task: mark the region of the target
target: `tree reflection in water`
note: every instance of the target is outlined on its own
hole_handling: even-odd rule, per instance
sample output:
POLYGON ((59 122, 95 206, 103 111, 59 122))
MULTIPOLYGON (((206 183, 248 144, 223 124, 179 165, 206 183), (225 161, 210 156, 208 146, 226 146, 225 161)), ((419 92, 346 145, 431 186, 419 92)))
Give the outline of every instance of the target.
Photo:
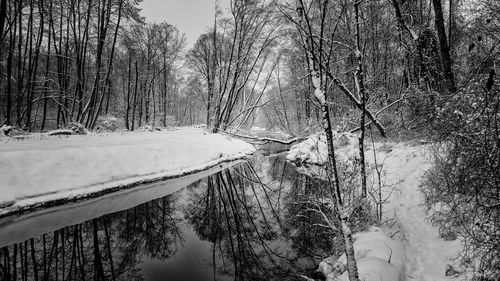
POLYGON ((322 219, 313 213, 304 212, 308 207, 308 198, 321 190, 322 182, 297 173, 293 167, 286 163, 283 155, 265 157, 259 157, 230 169, 212 175, 172 195, 137 206, 123 212, 107 215, 0 249, 0 280, 231 280, 300 280, 299 274, 312 276, 316 265, 321 259, 339 249, 333 231, 318 226, 322 219), (195 250, 186 250, 193 241, 209 245, 195 250), (150 270, 149 263, 157 264, 155 271, 150 270), (192 261, 201 258, 202 262, 198 264, 192 261), (180 255, 189 255, 185 260, 180 255), (156 274, 161 278, 152 278, 156 274))
POLYGON ((0 255, 0 280, 143 280, 139 265, 141 256, 148 256, 152 258, 167 259, 175 254, 182 241, 182 234, 178 225, 180 221, 172 216, 173 212, 171 197, 167 197, 146 203, 123 212, 108 215, 88 221, 84 223, 67 227, 49 234, 20 243, 2 248, 0 255))

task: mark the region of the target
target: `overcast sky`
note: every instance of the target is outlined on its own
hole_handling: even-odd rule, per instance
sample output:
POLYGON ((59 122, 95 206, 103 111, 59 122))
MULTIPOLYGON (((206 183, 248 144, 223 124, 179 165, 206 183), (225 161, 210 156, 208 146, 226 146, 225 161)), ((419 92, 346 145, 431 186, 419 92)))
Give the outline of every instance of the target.
MULTIPOLYGON (((148 22, 165 22, 177 26, 181 33, 185 33, 187 41, 187 49, 191 48, 199 36, 213 26, 214 16, 214 10, 215 0, 143 0, 141 6, 142 10, 142 14, 148 22)), ((219 0, 219 5, 224 9, 226 9, 230 0, 219 0)))

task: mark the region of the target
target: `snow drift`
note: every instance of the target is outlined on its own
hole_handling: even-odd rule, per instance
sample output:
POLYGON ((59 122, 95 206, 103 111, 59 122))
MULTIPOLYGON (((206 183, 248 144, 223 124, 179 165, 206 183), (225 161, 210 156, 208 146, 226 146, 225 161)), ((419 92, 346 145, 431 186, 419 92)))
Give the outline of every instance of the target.
MULTIPOLYGON (((377 227, 373 227, 367 232, 363 232, 353 235, 355 255, 357 262, 360 280, 369 281, 398 281, 404 279, 404 267, 403 263, 405 258, 402 244, 400 242, 390 238, 383 230, 377 227)), ((349 281, 345 254, 336 260, 334 257, 329 257, 322 261, 319 266, 318 271, 324 274, 328 281, 349 281)))
MULTIPOLYGON (((310 136, 304 141, 297 144, 293 145, 286 158, 297 166, 308 165, 318 165, 322 166, 326 164, 328 159, 328 154, 326 136, 324 132, 320 133, 317 133, 310 136)), ((333 130, 333 138, 336 155, 338 160, 346 162, 348 161, 352 161, 358 157, 359 149, 359 143, 358 139, 354 134, 346 132, 340 133, 333 130)))
POLYGON ((0 146, 0 216, 17 211, 39 207, 44 204, 60 204, 69 199, 74 199, 142 183, 152 182, 183 175, 212 167, 220 163, 240 159, 255 151, 251 144, 219 134, 210 134, 196 128, 184 128, 172 131, 123 133, 113 133, 102 135, 32 138, 26 140, 2 139, 0 146))

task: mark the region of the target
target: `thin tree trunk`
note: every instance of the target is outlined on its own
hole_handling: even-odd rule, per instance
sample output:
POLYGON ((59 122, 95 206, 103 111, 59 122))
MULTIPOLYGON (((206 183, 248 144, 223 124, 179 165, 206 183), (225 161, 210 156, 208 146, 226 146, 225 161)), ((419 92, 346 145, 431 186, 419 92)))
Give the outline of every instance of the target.
MULTIPOLYGON (((46 66, 44 78, 44 85, 42 90, 44 99, 43 106, 43 113, 42 122, 40 130, 42 131, 44 130, 47 116, 47 107, 48 103, 47 94, 47 89, 48 85, 47 84, 49 74, 50 64, 51 48, 51 44, 50 25, 49 27, 48 40, 47 47, 46 66)), ((52 1, 50 1, 49 10, 50 13, 52 13, 52 9, 53 5, 52 1)), ((51 19, 48 20, 51 21, 51 19)))
POLYGON ((358 68, 356 73, 357 81, 357 87, 360 99, 362 104, 361 117, 361 133, 359 139, 360 166, 361 180, 361 189, 362 197, 365 198, 367 197, 367 180, 366 175, 365 156, 364 149, 365 127, 366 98, 366 94, 364 82, 363 61, 363 57, 361 49, 361 41, 360 26, 361 24, 359 16, 359 8, 360 2, 356 1, 354 5, 355 9, 356 25, 356 51, 355 53, 358 65, 358 68))
MULTIPOLYGON (((297 0, 297 9, 299 16, 299 25, 306 25, 298 27, 306 31, 307 40, 302 38, 308 62, 308 70, 310 74, 316 97, 321 104, 322 114, 322 125, 327 141, 328 157, 327 172, 329 183, 335 202, 336 214, 341 224, 341 231, 343 236, 347 265, 348 276, 350 281, 358 281, 358 270, 354 250, 348 210, 345 210, 340 186, 340 182, 335 155, 335 150, 333 144, 333 136, 330 118, 329 107, 326 101, 326 91, 328 87, 321 83, 325 81, 317 70, 322 68, 323 63, 321 53, 322 53, 321 44, 319 50, 314 49, 318 46, 313 44, 314 38, 308 17, 305 12, 301 13, 300 11, 306 11, 305 6, 302 0, 297 0)), ((323 17, 325 17, 327 12, 326 2, 322 9, 323 17)), ((321 28, 320 43, 324 38, 322 38, 324 26, 322 24, 321 28)), ((325 69, 326 75, 331 75, 331 73, 325 69)))
POLYGON ((207 128, 209 128, 211 124, 211 106, 213 102, 214 93, 215 89, 215 82, 217 67, 217 12, 215 12, 213 38, 213 54, 211 57, 212 61, 211 66, 208 67, 209 72, 208 79, 209 79, 208 84, 207 111, 207 116, 206 118, 207 128))
POLYGON ((134 93, 133 103, 132 114, 132 121, 131 130, 134 131, 135 125, 136 105, 137 101, 138 87, 138 75, 139 77, 138 68, 138 63, 136 59, 135 64, 135 83, 134 88, 135 86, 134 93))
POLYGON ((130 130, 129 117, 130 105, 130 101, 131 81, 131 69, 132 59, 130 51, 129 51, 128 70, 127 88, 126 103, 125 123, 127 130, 130 130))
POLYGON ((13 58, 15 46, 15 42, 17 27, 18 26, 14 23, 9 33, 10 34, 9 43, 9 51, 7 61, 7 104, 6 121, 7 125, 12 125, 12 83, 13 75, 12 71, 13 67, 13 58))
POLYGON ((16 122, 18 127, 21 127, 22 118, 21 115, 22 105, 23 83, 23 70, 22 63, 23 59, 22 54, 22 27, 23 29, 22 14, 23 0, 19 0, 18 3, 17 16, 18 14, 18 26, 19 34, 18 38, 19 38, 17 46, 18 59, 17 66, 17 82, 16 80, 17 88, 16 111, 17 118, 16 122))
POLYGON ((29 50, 28 62, 28 66, 26 86, 27 90, 26 99, 26 120, 25 127, 31 131, 31 116, 33 100, 32 95, 33 81, 32 77, 35 77, 33 66, 34 63, 38 63, 33 59, 33 50, 34 50, 33 46, 34 30, 33 32, 34 26, 34 5, 33 0, 30 0, 29 4, 30 10, 28 21, 28 30, 26 36, 29 37, 29 46, 27 41, 27 45, 26 45, 29 50))

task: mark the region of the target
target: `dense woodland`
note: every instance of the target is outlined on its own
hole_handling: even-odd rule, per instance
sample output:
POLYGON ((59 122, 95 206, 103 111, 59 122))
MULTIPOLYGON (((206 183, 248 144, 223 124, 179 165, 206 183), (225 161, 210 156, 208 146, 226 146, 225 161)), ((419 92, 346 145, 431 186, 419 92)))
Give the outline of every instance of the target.
MULTIPOLYGON (((140 15, 139 0, 0 0, 0 125, 13 125, 25 131, 45 131, 63 127, 73 122, 79 123, 90 129, 98 128, 101 119, 113 116, 121 120, 124 129, 135 130, 147 125, 161 126, 206 124, 213 132, 246 129, 255 126, 301 135, 323 130, 331 141, 331 130, 359 132, 361 143, 372 134, 377 138, 429 140, 436 145, 436 158, 422 185, 429 208, 439 203, 442 207, 431 217, 445 237, 464 240, 463 262, 471 263, 481 280, 498 280, 500 264, 500 134, 500 94, 497 73, 500 60, 500 2, 493 0, 362 0, 358 1, 298 0, 232 0, 228 11, 217 7, 212 27, 188 49, 182 31, 167 23, 149 23, 140 15)), ((329 172, 336 176, 332 191, 342 229, 349 229, 349 219, 345 215, 335 157, 331 157, 329 172)), ((351 280, 356 280, 356 272, 349 270, 351 280)), ((346 246, 351 238, 344 232, 346 246)), ((361 180, 362 189, 366 189, 366 180, 361 180)), ((361 163, 364 149, 361 144, 361 163)))
POLYGON ((484 79, 494 80, 498 35, 498 5, 493 1, 382 1, 361 1, 356 10, 350 1, 331 2, 325 1, 233 1, 229 11, 218 9, 212 30, 201 35, 193 47, 187 50, 183 32, 168 23, 148 23, 140 14, 139 1, 118 0, 58 1, 29 0, 15 1, 2 0, 0 33, 1 59, 0 77, 1 97, 1 124, 14 125, 26 130, 41 131, 59 128, 70 122, 78 122, 91 129, 95 127, 100 116, 111 115, 123 120, 124 126, 131 131, 148 123, 163 126, 175 124, 187 125, 205 123, 217 130, 248 128, 257 122, 259 126, 280 129, 296 135, 304 129, 314 130, 315 120, 321 119, 321 109, 314 97, 313 82, 308 72, 309 61, 306 44, 319 51, 312 54, 322 67, 318 68, 326 86, 328 103, 339 130, 352 130, 359 126, 353 105, 360 105, 362 100, 386 127, 397 133, 425 128, 439 106, 439 98, 461 90, 475 83, 488 83, 484 79), (357 96, 356 79, 361 79, 364 100, 357 96), (309 20, 300 27, 298 12, 307 14, 309 20), (353 52, 359 42, 360 56, 353 52), (307 34, 311 34, 314 42, 308 42, 307 34), (360 77, 355 73, 361 65, 360 77))

